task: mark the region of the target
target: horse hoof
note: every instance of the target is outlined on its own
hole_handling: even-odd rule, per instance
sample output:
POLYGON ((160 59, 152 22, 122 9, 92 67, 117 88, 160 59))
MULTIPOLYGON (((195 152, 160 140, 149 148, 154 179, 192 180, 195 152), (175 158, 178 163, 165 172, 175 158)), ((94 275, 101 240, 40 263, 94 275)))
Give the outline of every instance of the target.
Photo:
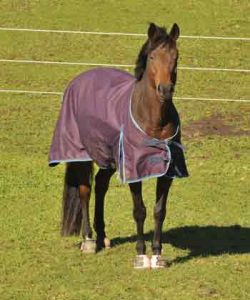
POLYGON ((151 267, 151 263, 149 257, 146 255, 137 255, 134 262, 134 268, 137 269, 149 269, 151 267))
POLYGON ((157 269, 166 268, 168 265, 166 260, 161 257, 161 255, 152 255, 151 262, 151 268, 153 269, 157 269))
POLYGON ((83 241, 81 245, 81 251, 84 253, 96 253, 96 241, 92 239, 88 239, 84 241, 83 241))

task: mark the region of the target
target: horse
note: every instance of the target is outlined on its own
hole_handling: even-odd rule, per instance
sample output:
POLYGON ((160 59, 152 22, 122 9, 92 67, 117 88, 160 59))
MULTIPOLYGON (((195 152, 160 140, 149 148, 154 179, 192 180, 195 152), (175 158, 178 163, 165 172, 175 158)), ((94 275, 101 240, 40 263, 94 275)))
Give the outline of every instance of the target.
POLYGON ((62 162, 66 162, 62 209, 62 221, 61 232, 62 236, 73 235, 79 235, 82 229, 83 241, 81 247, 82 252, 94 252, 110 247, 110 240, 106 237, 104 217, 104 200, 112 175, 118 170, 122 182, 128 184, 131 192, 133 203, 133 215, 137 230, 136 255, 134 263, 134 268, 163 268, 167 266, 166 260, 161 256, 162 250, 162 227, 165 219, 168 193, 174 178, 188 177, 181 137, 180 119, 173 101, 173 97, 177 76, 178 49, 177 42, 180 32, 179 26, 175 23, 169 32, 164 28, 150 22, 148 29, 147 39, 140 50, 136 61, 135 72, 134 76, 122 70, 111 68, 96 68, 80 74, 71 81, 65 91, 61 110, 52 141, 49 158, 49 165, 54 166, 62 162), (144 223, 146 216, 146 208, 143 201, 142 192, 142 180, 153 177, 157 177, 154 217, 155 224, 152 245, 152 255, 151 259, 146 253, 144 230, 144 223), (89 203, 93 181, 95 181, 95 194, 94 227, 96 234, 96 241, 93 237, 93 232, 90 224, 89 203), (94 179, 93 168, 94 162, 100 167, 94 179))

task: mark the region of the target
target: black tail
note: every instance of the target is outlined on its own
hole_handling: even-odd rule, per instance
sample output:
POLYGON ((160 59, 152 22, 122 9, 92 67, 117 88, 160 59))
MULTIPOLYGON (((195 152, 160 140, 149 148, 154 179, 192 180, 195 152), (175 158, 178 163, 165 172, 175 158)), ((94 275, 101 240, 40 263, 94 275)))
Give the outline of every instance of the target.
POLYGON ((79 194, 79 187, 77 186, 71 186, 66 183, 68 182, 65 182, 64 187, 63 199, 62 210, 63 208, 62 215, 62 222, 61 233, 63 236, 74 235, 78 235, 80 234, 82 219, 82 212, 80 199, 79 194))
POLYGON ((66 169, 64 187, 62 206, 62 213, 61 234, 62 236, 79 235, 81 230, 82 220, 82 205, 79 192, 79 187, 82 182, 82 177, 92 177, 92 168, 87 168, 87 170, 91 170, 91 174, 81 173, 86 171, 85 166, 85 161, 80 163, 71 163, 67 164, 66 169))

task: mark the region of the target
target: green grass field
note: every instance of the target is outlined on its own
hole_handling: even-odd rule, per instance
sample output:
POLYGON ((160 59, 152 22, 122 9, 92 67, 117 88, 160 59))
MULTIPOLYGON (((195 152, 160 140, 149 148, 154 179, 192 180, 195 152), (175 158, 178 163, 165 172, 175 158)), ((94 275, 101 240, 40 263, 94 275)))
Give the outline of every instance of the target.
MULTIPOLYGON (((61 197, 63 184, 64 165, 50 170, 47 165, 48 150, 61 103, 59 95, 41 95, 0 93, 0 299, 144 299, 189 300, 203 299, 246 300, 250 298, 250 237, 249 170, 250 154, 249 123, 250 103, 176 100, 176 104, 181 116, 183 128, 183 141, 187 148, 188 165, 191 177, 175 181, 169 197, 167 218, 164 225, 164 256, 172 263, 168 269, 153 271, 139 271, 132 269, 135 253, 135 227, 132 215, 132 202, 127 185, 121 185, 114 175, 106 202, 106 221, 107 233, 113 244, 112 249, 93 255, 83 255, 76 246, 81 237, 60 238, 61 197)), ((0 27, 76 30, 89 31, 145 33, 149 20, 170 27, 174 21, 180 25, 182 35, 196 35, 242 37, 249 37, 250 9, 249 1, 220 0, 204 1, 120 1, 0 0, 0 27)), ((11 59, 128 64, 133 64, 144 37, 109 36, 7 31, 0 31, 0 59, 11 59)), ((250 42, 239 40, 219 40, 179 39, 180 66, 250 69, 250 42)), ((91 67, 75 66, 27 64, 0 62, 0 89, 11 89, 62 92, 73 76, 91 67)), ((246 73, 179 70, 176 96, 233 99, 250 99, 250 74, 246 73)), ((149 255, 153 224, 153 213, 155 181, 151 180, 144 183, 144 196, 148 211, 145 228, 149 255)))

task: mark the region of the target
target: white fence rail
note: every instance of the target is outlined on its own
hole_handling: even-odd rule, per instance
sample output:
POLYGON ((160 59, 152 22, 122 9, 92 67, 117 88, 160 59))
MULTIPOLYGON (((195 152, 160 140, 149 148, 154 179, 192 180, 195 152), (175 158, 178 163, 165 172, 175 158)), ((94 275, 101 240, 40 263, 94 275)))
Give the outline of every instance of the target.
MULTIPOLYGON (((174 97, 174 99, 179 100, 201 101, 207 101, 226 102, 235 102, 250 103, 250 99, 231 99, 213 98, 194 97, 174 97)), ((25 94, 44 95, 58 95, 62 96, 63 94, 62 92, 54 91, 41 91, 23 90, 4 89, 0 89, 0 93, 6 93, 25 94)))
MULTIPOLYGON (((94 66, 113 67, 128 68, 132 68, 135 66, 131 64, 115 64, 101 63, 81 62, 73 62, 57 61, 53 61, 23 60, 2 59, 0 59, 0 62, 14 63, 33 64, 42 64, 63 65, 69 65, 90 66, 94 66)), ((250 73, 250 69, 244 69, 224 68, 214 68, 200 67, 196 67, 180 66, 177 68, 181 70, 202 71, 208 71, 233 72, 250 73)))
MULTIPOLYGON (((91 35, 101 35, 120 36, 124 36, 145 37, 146 35, 147 34, 135 33, 114 32, 103 32, 87 31, 67 30, 44 29, 24 28, 18 28, 0 27, 1 32, 2 31, 16 31, 31 32, 35 32, 56 33, 74 34, 91 35)), ((180 38, 187 39, 199 39, 220 40, 233 40, 246 41, 250 41, 250 37, 235 37, 217 36, 213 36, 193 35, 181 35, 180 38)))

